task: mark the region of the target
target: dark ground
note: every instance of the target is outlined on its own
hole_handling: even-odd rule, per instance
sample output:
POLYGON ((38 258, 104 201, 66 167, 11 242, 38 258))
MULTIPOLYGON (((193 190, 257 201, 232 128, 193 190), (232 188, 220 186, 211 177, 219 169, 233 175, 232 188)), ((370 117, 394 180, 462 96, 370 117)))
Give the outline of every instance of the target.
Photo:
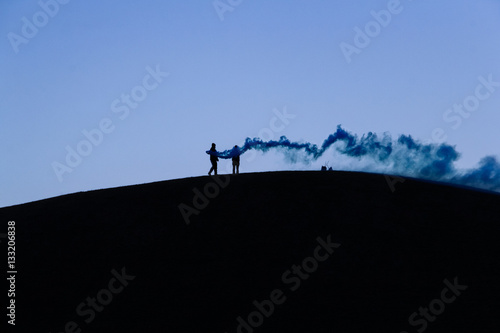
MULTIPOLYGON (((86 332, 237 332, 239 315, 245 319, 257 309, 252 301, 269 300, 272 290, 279 289, 283 294, 270 317, 251 315, 256 328, 240 328, 239 332, 419 332, 500 332, 500 195, 408 179, 395 185, 392 192, 385 176, 350 172, 275 172, 231 176, 229 181, 187 225, 178 207, 181 203, 193 207, 194 188, 202 190, 214 179, 206 176, 73 194, 0 209, 1 232, 6 233, 7 221, 16 221, 16 332, 55 332, 86 332), (332 242, 341 244, 329 257, 300 278, 295 273, 283 274, 313 255, 320 237, 326 241, 330 234, 332 242), (92 319, 87 299, 98 296, 104 304, 92 319), (113 277, 113 269, 131 276, 123 288, 113 277), (454 295, 443 281, 455 282, 466 288, 454 295), (419 315, 419 309, 431 306, 437 314, 419 315), (81 302, 87 312, 80 316, 76 310, 81 302), (413 326, 408 318, 415 312, 413 326)), ((1 248, 5 262, 7 243, 2 239, 1 248)), ((307 265, 314 265, 315 260, 306 260, 307 265)))

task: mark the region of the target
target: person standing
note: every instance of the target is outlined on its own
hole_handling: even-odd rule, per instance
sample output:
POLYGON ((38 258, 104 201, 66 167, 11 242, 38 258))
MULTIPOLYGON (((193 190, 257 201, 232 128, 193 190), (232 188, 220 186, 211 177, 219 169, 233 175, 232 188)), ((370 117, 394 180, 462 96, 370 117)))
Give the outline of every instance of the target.
POLYGON ((218 157, 215 155, 216 151, 216 144, 214 143, 213 142, 210 151, 210 161, 212 165, 212 166, 209 171, 208 175, 210 176, 212 172, 213 171, 214 171, 214 175, 217 175, 217 167, 218 157))
MULTIPOLYGON (((239 174, 240 156, 239 154, 232 157, 233 174, 239 174), (236 169, 236 173, 235 171, 236 169)), ((238 147, 236 144, 234 147, 234 151, 238 151, 238 147)))

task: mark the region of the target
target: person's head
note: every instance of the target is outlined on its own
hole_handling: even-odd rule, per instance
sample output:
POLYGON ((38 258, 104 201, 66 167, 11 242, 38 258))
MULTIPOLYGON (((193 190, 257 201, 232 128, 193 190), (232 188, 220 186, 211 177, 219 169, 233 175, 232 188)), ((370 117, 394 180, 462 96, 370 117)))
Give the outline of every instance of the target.
POLYGON ((236 149, 239 147, 236 145, 233 147, 236 149))
POLYGON ((215 148, 216 146, 216 144, 214 143, 212 143, 212 148, 215 148))

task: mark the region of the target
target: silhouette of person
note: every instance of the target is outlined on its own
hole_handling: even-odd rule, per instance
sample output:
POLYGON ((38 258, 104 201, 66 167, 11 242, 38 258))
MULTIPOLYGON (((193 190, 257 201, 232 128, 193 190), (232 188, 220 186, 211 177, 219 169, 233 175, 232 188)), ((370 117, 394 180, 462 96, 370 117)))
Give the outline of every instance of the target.
MULTIPOLYGON (((210 161, 212 165, 212 166, 209 171, 208 175, 210 176, 212 171, 214 171, 214 175, 217 175, 217 165, 218 157, 212 154, 210 154, 210 161)), ((216 152, 216 144, 214 143, 213 142, 210 151, 212 152, 216 152)))
MULTIPOLYGON (((233 174, 237 173, 238 174, 239 174, 240 156, 241 155, 236 155, 232 157, 233 174), (235 171, 236 168, 236 173, 235 171)), ((235 152, 236 150, 237 152, 238 147, 236 144, 234 147, 235 152)))

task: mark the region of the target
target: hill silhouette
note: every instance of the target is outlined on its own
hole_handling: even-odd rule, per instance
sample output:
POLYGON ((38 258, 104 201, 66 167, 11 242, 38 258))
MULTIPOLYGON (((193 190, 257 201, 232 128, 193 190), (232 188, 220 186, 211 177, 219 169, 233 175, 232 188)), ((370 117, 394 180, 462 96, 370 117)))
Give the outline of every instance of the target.
POLYGON ((16 331, 67 332, 260 332, 497 332, 500 327, 499 312, 500 251, 499 238, 500 195, 414 179, 397 179, 379 174, 307 171, 246 174, 216 178, 206 176, 77 193, 0 209, 0 221, 16 221, 16 331))

